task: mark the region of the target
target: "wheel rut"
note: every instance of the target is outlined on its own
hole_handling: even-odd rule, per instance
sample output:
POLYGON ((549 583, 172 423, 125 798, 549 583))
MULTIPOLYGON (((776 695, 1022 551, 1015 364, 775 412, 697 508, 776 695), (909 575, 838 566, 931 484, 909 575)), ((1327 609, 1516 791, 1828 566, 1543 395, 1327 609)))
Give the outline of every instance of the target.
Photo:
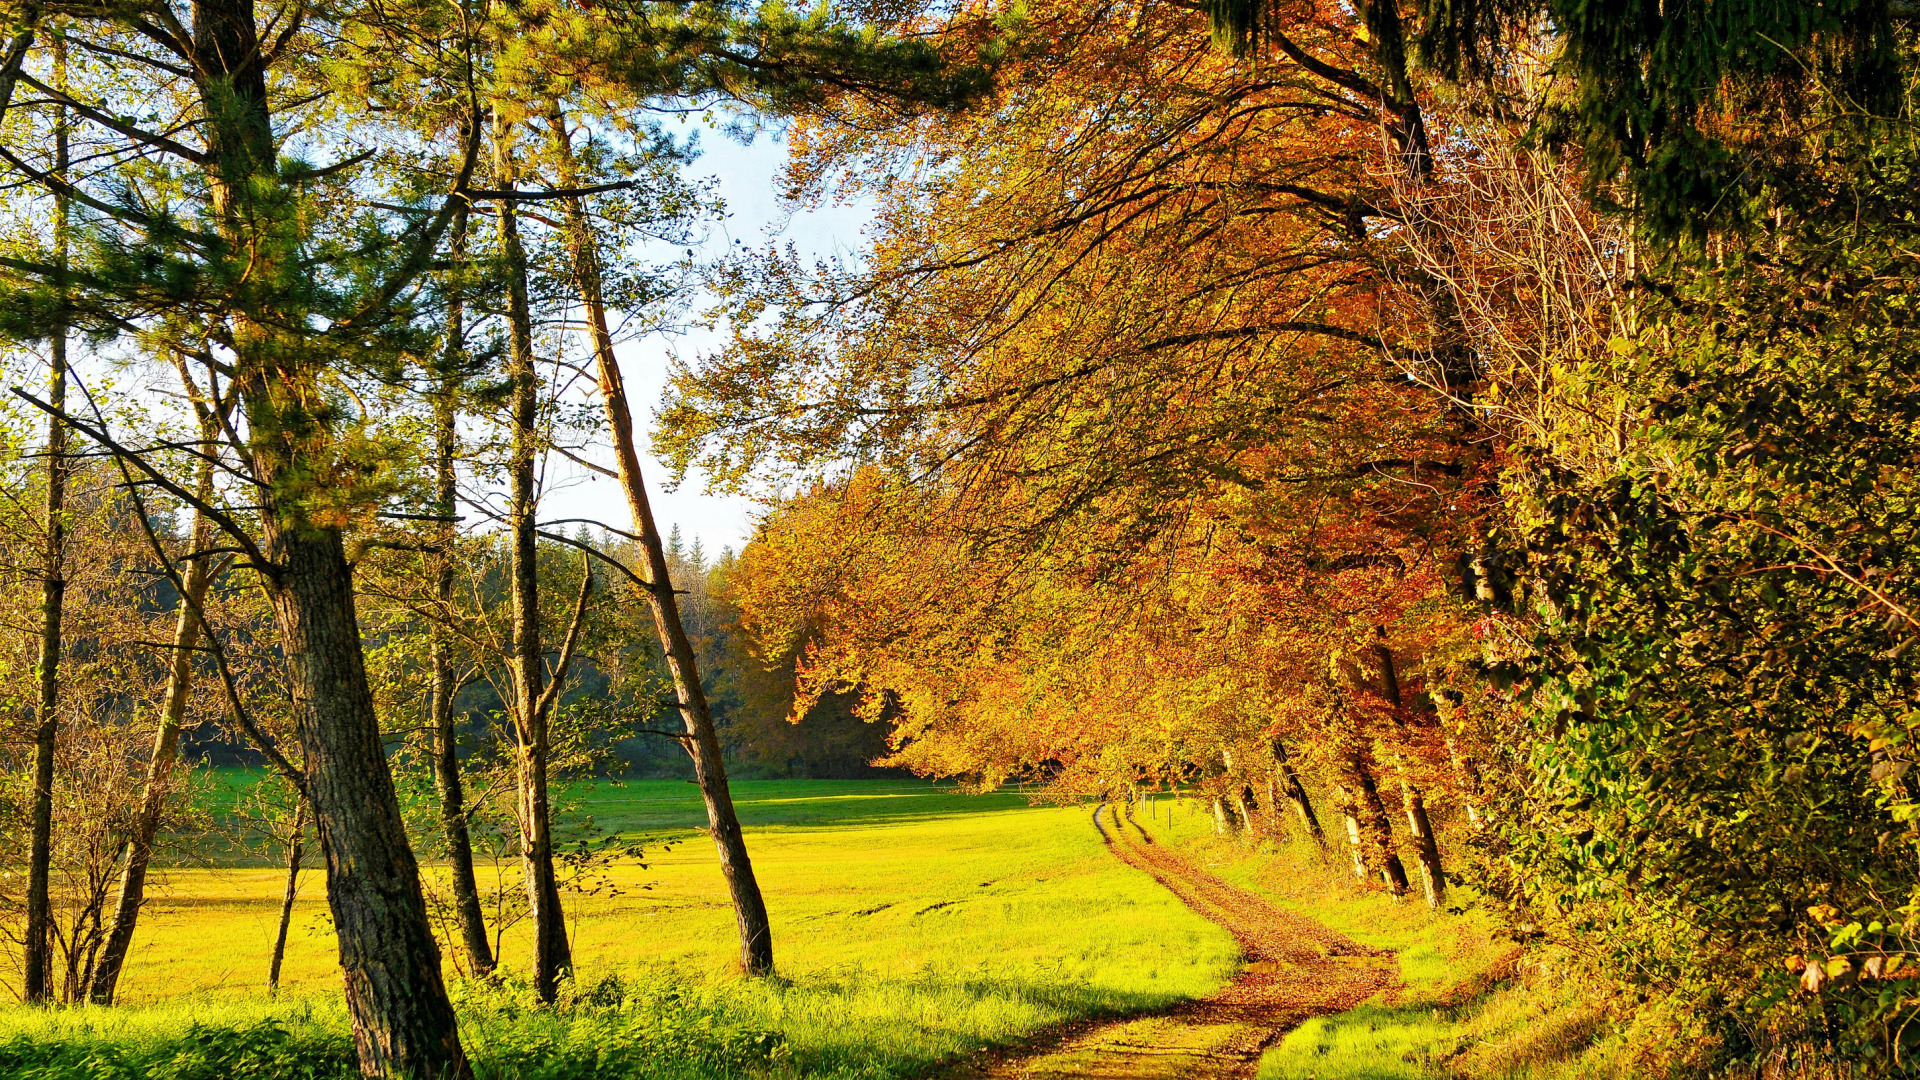
POLYGON ((1311 1017, 1341 1012, 1398 983, 1398 965, 1392 954, 1364 947, 1309 918, 1280 909, 1256 895, 1220 880, 1181 854, 1157 843, 1128 813, 1102 805, 1093 820, 1115 857, 1153 877, 1193 910, 1231 932, 1243 952, 1244 966, 1230 983, 1213 994, 1155 1014, 1121 1020, 1068 1025, 1021 1049, 978 1057, 940 1075, 957 1080, 1247 1080, 1255 1075, 1261 1054, 1287 1032, 1311 1017))

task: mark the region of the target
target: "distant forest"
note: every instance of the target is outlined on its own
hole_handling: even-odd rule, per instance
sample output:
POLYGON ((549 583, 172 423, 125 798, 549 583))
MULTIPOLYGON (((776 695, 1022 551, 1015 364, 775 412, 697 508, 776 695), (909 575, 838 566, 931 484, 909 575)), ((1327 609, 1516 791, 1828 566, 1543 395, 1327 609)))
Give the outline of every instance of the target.
MULTIPOLYGON (((674 585, 683 591, 681 614, 698 652, 700 670, 731 775, 743 779, 864 779, 911 775, 905 768, 874 764, 889 753, 886 724, 865 722, 855 715, 852 691, 825 693, 798 717, 793 716, 796 667, 804 645, 766 656, 740 624, 743 614, 730 584, 741 558, 730 546, 711 556, 698 539, 686 544, 677 526, 666 541, 674 585)), ((670 736, 626 733, 630 728, 664 732, 672 725, 670 706, 639 707, 595 734, 599 752, 587 772, 603 777, 693 779, 692 761, 670 736)), ((214 766, 262 766, 265 758, 226 726, 210 719, 182 736, 186 758, 214 766)), ((464 745, 475 748, 491 739, 493 722, 506 708, 493 682, 472 682, 454 699, 464 745)), ((606 697, 613 692, 611 675, 589 655, 576 660, 574 680, 560 699, 561 709, 606 697)), ((653 641, 642 639, 634 647, 648 655, 659 679, 666 680, 665 666, 653 641)), ((169 594, 154 597, 155 610, 172 610, 178 599, 169 594)), ((560 558, 558 549, 542 554, 560 558)))

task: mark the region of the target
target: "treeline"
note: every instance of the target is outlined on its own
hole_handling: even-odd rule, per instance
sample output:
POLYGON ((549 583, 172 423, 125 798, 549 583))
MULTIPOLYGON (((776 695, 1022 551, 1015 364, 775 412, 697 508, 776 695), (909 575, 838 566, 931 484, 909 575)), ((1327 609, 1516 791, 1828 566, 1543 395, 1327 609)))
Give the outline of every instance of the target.
POLYGON ((685 468, 791 491, 741 558, 746 620, 767 647, 805 642, 801 695, 856 693, 864 715, 892 724, 892 763, 981 785, 1038 781, 1063 798, 1120 798, 1180 786, 1211 798, 1221 829, 1312 836, 1391 893, 1495 907, 1535 962, 1600 989, 1652 1075, 1890 1075, 1911 1073, 1920 1036, 1920 809, 1913 785, 1920 410, 1915 342, 1915 14, 1904 4, 1481 2, 1007 4, 969 3, 937 39, 956 58, 1016 25, 989 99, 933 123, 850 98, 796 135, 795 189, 874 201, 876 234, 858 262, 808 265, 779 252, 740 257, 718 276, 736 338, 677 377, 659 444, 685 468))

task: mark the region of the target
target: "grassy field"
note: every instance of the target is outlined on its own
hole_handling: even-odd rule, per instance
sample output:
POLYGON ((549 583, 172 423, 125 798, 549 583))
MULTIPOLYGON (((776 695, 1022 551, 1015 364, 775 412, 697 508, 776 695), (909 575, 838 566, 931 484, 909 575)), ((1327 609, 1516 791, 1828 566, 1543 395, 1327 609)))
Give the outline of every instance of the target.
MULTIPOLYGON (((737 940, 695 787, 681 781, 576 784, 561 792, 604 831, 644 846, 645 858, 613 864, 566 898, 580 980, 572 1003, 540 1010, 521 987, 456 982, 464 1037, 484 1080, 757 1076, 857 1080, 921 1075, 937 1063, 1018 1040, 1066 1019, 1147 1011, 1216 989, 1236 968, 1232 939, 1103 849, 1085 808, 1032 807, 1017 792, 977 797, 922 782, 747 781, 734 789, 775 927, 779 978, 758 982, 734 976, 737 940)), ((1200 804, 1162 797, 1141 818, 1159 837, 1186 849, 1217 875, 1399 956, 1402 987, 1349 1013, 1309 1021, 1266 1054, 1260 1080, 1562 1080, 1619 1075, 1625 1045, 1579 988, 1543 976, 1510 980, 1514 952, 1473 895, 1455 894, 1456 913, 1436 913, 1355 882, 1336 851, 1216 838, 1200 804)), ((0 1007, 0 1076, 47 1079, 348 1077, 354 1068, 319 872, 306 875, 279 1000, 262 993, 283 871, 229 848, 210 866, 166 870, 122 982, 127 1008, 42 1011, 0 1007)), ((238 803, 256 776, 236 771, 209 776, 202 791, 216 817, 238 803)), ((523 968, 530 952, 524 925, 503 931, 504 967, 523 968)), ((512 885, 512 863, 481 868, 512 885)))
MULTIPOLYGON (((1209 991, 1230 976, 1236 957, 1231 938, 1103 850, 1083 808, 1030 807, 1017 793, 980 797, 915 782, 741 782, 734 788, 776 932, 779 980, 755 983, 732 977, 737 938, 694 786, 682 782, 647 781, 572 790, 600 826, 648 843, 645 863, 611 866, 599 894, 566 896, 582 984, 616 976, 628 987, 626 1010, 579 1021, 537 1020, 505 991, 466 991, 465 1027, 496 1075, 533 1075, 519 1055, 529 1040, 607 1042, 578 1032, 639 1009, 654 1032, 668 1013, 734 1038, 777 1042, 777 1051, 757 1066, 810 1077, 908 1076, 937 1061, 1017 1038, 1067 1018, 1147 1009, 1209 991)), ((282 873, 262 866, 167 870, 142 926, 122 985, 130 1010, 0 1011, 0 1037, 134 1046, 161 1043, 196 1023, 215 1030, 272 1020, 322 1044, 345 1028, 337 1001, 339 980, 319 873, 309 875, 297 910, 279 1002, 262 996, 282 873)), ((522 967, 530 949, 522 925, 504 932, 504 963, 522 967)), ((677 1075, 665 1050, 630 1075, 677 1075)), ((689 1075, 722 1075, 712 1062, 689 1075)))

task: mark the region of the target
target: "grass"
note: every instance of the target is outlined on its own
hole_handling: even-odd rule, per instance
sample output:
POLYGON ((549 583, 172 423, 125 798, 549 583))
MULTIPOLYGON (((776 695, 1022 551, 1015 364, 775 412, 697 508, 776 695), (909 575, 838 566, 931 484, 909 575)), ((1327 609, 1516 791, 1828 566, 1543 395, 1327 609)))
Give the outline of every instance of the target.
MULTIPOLYGON (((1018 795, 975 797, 920 782, 748 781, 734 787, 775 928, 778 980, 748 981, 733 976, 738 941, 694 786, 670 780, 572 789, 600 826, 648 842, 646 861, 609 867, 596 894, 565 897, 582 984, 616 976, 624 986, 614 1005, 547 1014, 498 998, 507 991, 470 989, 463 1004, 463 1031, 493 1075, 539 1075, 534 1060, 571 1061, 623 1040, 614 1030, 707 1032, 633 1062, 584 1066, 581 1075, 723 1075, 758 1052, 755 1068, 811 1078, 911 1076, 942 1060, 1016 1040, 1065 1019, 1152 1009, 1214 989, 1232 973, 1237 952, 1229 936, 1104 851, 1082 808, 1029 807, 1018 795)), ((152 1065, 170 1055, 201 1053, 180 1040, 195 1024, 214 1033, 275 1023, 304 1048, 333 1054, 346 1027, 319 873, 309 875, 298 904, 279 1002, 261 996, 282 872, 260 867, 168 869, 143 922, 121 986, 131 1009, 0 1010, 0 1048, 21 1037, 35 1047, 113 1048, 145 1063, 126 1075, 198 1075, 152 1065)), ((506 930, 502 952, 507 968, 524 967, 531 951, 524 925, 506 930)))

